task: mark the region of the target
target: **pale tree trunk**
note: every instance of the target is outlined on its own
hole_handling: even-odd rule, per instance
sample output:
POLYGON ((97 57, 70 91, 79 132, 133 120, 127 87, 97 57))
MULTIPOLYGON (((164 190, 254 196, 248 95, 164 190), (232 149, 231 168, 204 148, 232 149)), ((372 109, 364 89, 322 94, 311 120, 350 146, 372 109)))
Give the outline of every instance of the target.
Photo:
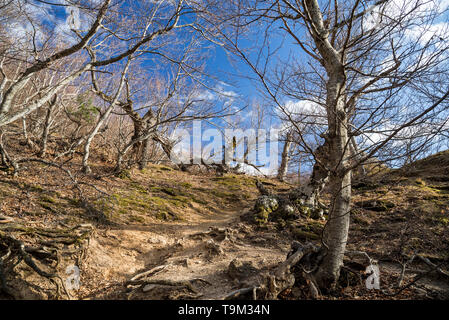
POLYGON ((292 136, 291 132, 288 132, 286 136, 286 140, 284 144, 283 150, 281 158, 281 162, 280 166, 278 170, 277 179, 280 181, 284 181, 285 178, 288 170, 289 156, 289 154, 292 142, 292 140, 291 142, 292 136))
POLYGON ((41 148, 39 154, 40 158, 41 157, 45 156, 47 148, 48 137, 50 129, 52 122, 51 115, 55 105, 56 105, 56 101, 57 97, 55 96, 51 102, 47 110, 44 126, 44 127, 41 139, 41 148))
POLYGON ((82 162, 83 172, 88 173, 92 172, 91 171, 91 170, 88 163, 90 155, 90 148, 93 140, 102 126, 109 116, 114 106, 112 103, 104 113, 105 114, 101 115, 94 128, 90 133, 88 136, 84 145, 84 149, 83 158, 82 162))
POLYGON ((33 147, 34 145, 34 144, 30 138, 28 134, 27 128, 26 117, 22 117, 22 124, 23 134, 26 141, 26 143, 29 147, 33 147))
POLYGON ((351 194, 351 172, 346 169, 348 159, 350 155, 348 145, 349 141, 348 136, 348 123, 347 116, 345 112, 345 101, 343 93, 345 90, 345 78, 342 64, 335 64, 328 67, 329 77, 327 85, 327 102, 328 124, 329 132, 327 138, 329 142, 329 166, 331 171, 330 180, 332 199, 328 220, 323 237, 323 242, 326 247, 326 254, 317 274, 317 280, 321 288, 328 288, 333 286, 339 278, 340 270, 342 264, 348 236, 349 226, 351 194))
POLYGON ((312 36, 318 50, 323 58, 323 63, 328 77, 326 85, 326 107, 328 122, 328 132, 326 139, 329 149, 329 158, 330 182, 332 198, 328 221, 322 239, 326 250, 324 258, 316 274, 316 279, 319 286, 324 289, 333 287, 338 279, 343 261, 349 230, 351 194, 351 171, 347 170, 350 153, 348 146, 348 116, 345 109, 345 88, 346 78, 344 64, 344 58, 331 44, 328 38, 329 33, 324 24, 323 18, 317 0, 305 0, 305 4, 309 13, 311 22, 312 36))
POLYGON ((122 108, 128 113, 133 122, 134 128, 134 133, 129 143, 122 150, 118 152, 116 166, 116 171, 120 171, 122 167, 124 157, 131 149, 133 154, 131 158, 137 162, 141 171, 148 165, 147 155, 151 140, 161 143, 164 150, 165 151, 162 139, 157 139, 158 136, 156 128, 156 119, 150 110, 142 119, 138 113, 133 110, 132 105, 127 105, 122 108))
POLYGON ((317 274, 317 280, 321 288, 330 288, 334 286, 340 275, 340 269, 343 264, 343 260, 348 236, 350 220, 351 185, 351 172, 345 172, 342 178, 339 176, 331 177, 331 193, 333 197, 328 219, 324 234, 323 243, 327 246, 326 250, 326 254, 317 274))

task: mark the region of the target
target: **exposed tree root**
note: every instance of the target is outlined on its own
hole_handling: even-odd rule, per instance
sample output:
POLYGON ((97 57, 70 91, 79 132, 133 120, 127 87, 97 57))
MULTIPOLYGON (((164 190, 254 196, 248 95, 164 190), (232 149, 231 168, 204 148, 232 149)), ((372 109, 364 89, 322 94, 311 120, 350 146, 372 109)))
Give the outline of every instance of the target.
POLYGON ((252 297, 254 301, 255 300, 257 299, 257 291, 259 287, 255 286, 251 287, 249 287, 236 290, 229 293, 222 298, 222 300, 231 300, 236 299, 243 296, 247 295, 248 293, 252 293, 252 297))
MULTIPOLYGON (((170 295, 171 299, 179 299, 183 298, 194 299, 201 297, 203 295, 192 285, 196 282, 204 283, 208 285, 212 285, 211 283, 203 279, 199 278, 193 278, 195 279, 176 281, 165 279, 157 279, 153 280, 149 279, 135 280, 131 280, 127 282, 128 290, 127 289, 128 294, 127 298, 130 299, 138 292, 148 292, 153 290, 158 287, 172 287, 176 290, 188 289, 189 294, 176 293, 172 292, 170 295)), ((145 276, 148 277, 154 275, 154 273, 145 276)), ((149 271, 153 271, 155 268, 154 268, 149 271)))
POLYGON ((397 289, 394 291, 390 289, 389 291, 385 290, 381 290, 383 294, 390 297, 398 295, 406 289, 416 285, 418 281, 422 279, 432 273, 436 273, 444 277, 449 278, 449 273, 441 269, 441 267, 444 263, 444 260, 437 265, 433 263, 427 258, 417 254, 413 254, 406 262, 401 264, 402 265, 402 269, 398 280, 397 289), (405 274, 407 270, 407 267, 411 265, 417 258, 431 268, 427 270, 408 270, 414 273, 417 273, 411 281, 404 285, 402 285, 404 280, 405 274))
POLYGON ((79 225, 72 228, 62 229, 50 229, 24 226, 19 224, 8 224, 4 225, 0 225, 0 254, 2 255, 0 259, 0 290, 9 296, 15 298, 19 298, 14 290, 8 286, 8 277, 13 279, 17 276, 10 276, 17 273, 13 269, 23 261, 35 273, 41 277, 49 280, 55 287, 55 291, 54 295, 57 299, 65 297, 70 299, 71 296, 65 285, 65 282, 59 274, 58 270, 62 257, 66 255, 76 256, 78 266, 81 259, 85 252, 86 246, 92 231, 92 226, 88 225, 79 225), (67 246, 73 246, 76 250, 70 250, 67 246))
MULTIPOLYGON (((278 266, 272 273, 262 275, 258 285, 242 288, 225 295, 222 299, 229 300, 241 297, 247 297, 250 293, 252 299, 270 300, 277 299, 280 293, 288 289, 293 287, 296 281, 295 275, 292 271, 292 267, 300 267, 303 269, 302 263, 308 265, 312 255, 316 255, 320 252, 320 248, 311 243, 303 245, 298 242, 294 242, 292 246, 292 250, 285 261, 278 266)), ((303 273, 309 285, 310 292, 312 297, 315 298, 319 298, 319 291, 312 274, 307 272, 303 273)))
POLYGON ((138 274, 125 283, 128 285, 134 285, 141 284, 145 281, 144 280, 140 280, 141 278, 153 276, 154 275, 165 269, 168 266, 166 265, 161 265, 144 272, 138 274))

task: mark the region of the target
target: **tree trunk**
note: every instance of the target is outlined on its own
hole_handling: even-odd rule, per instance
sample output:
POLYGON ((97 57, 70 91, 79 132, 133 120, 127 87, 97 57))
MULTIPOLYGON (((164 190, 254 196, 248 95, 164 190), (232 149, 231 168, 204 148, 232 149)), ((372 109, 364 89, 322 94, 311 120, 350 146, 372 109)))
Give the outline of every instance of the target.
MULTIPOLYGON (((129 164, 132 164, 133 161, 138 162, 140 167, 140 165, 142 160, 142 156, 145 141, 138 140, 132 147, 131 155, 130 159, 129 164)), ((131 137, 131 141, 139 139, 142 135, 144 135, 146 131, 144 127, 144 123, 142 119, 131 116, 132 122, 133 120, 134 131, 133 136, 131 137)))
POLYGON ((286 136, 286 140, 284 144, 283 150, 281 158, 281 163, 279 168, 278 171, 277 179, 280 181, 284 181, 285 178, 288 170, 289 156, 290 149, 292 141, 291 142, 292 136, 291 132, 288 132, 286 136))
POLYGON ((326 140, 324 144, 318 147, 315 151, 316 161, 313 168, 312 174, 308 183, 300 186, 292 192, 290 197, 294 199, 300 199, 302 202, 302 204, 310 207, 315 208, 319 206, 319 196, 322 191, 327 183, 329 179, 329 172, 327 168, 329 161, 329 150, 328 141, 326 140))
POLYGON ((39 152, 39 156, 41 157, 45 156, 47 147, 48 137, 50 129, 52 123, 51 114, 53 110, 56 103, 56 95, 51 102, 47 110, 44 126, 44 127, 41 139, 41 148, 39 152))
POLYGON ((326 250, 326 254, 320 267, 317 274, 317 281, 321 288, 332 288, 338 279, 340 274, 340 269, 343 264, 343 260, 348 237, 350 218, 351 186, 351 172, 346 172, 343 177, 332 177, 331 192, 333 197, 328 219, 323 238, 323 243, 327 246, 326 250))
POLYGON ((148 163, 148 161, 147 156, 150 143, 150 138, 149 140, 148 138, 143 141, 142 142, 142 147, 139 162, 139 169, 141 170, 145 169, 148 163))
POLYGON ((106 120, 109 116, 114 106, 112 103, 104 113, 105 114, 101 115, 94 128, 90 133, 88 136, 84 145, 84 151, 83 158, 82 162, 83 172, 88 173, 92 172, 91 171, 90 166, 89 168, 88 162, 90 154, 90 147, 93 140, 96 135, 106 120))
POLYGON ((345 78, 343 66, 339 64, 336 64, 329 68, 329 79, 327 85, 327 102, 328 124, 329 132, 326 138, 329 143, 329 154, 330 182, 332 198, 328 220, 322 240, 326 248, 326 254, 322 263, 317 273, 317 281, 320 287, 326 289, 333 288, 339 277, 340 269, 343 264, 343 259, 349 231, 351 194, 351 171, 347 170, 350 153, 348 131, 348 118, 345 112, 345 101, 344 97, 345 87, 345 78))
POLYGON ((331 190, 333 198, 331 202, 329 217, 322 240, 326 250, 326 254, 315 275, 318 285, 323 289, 332 288, 338 279, 343 260, 349 229, 349 217, 351 197, 351 172, 347 169, 350 156, 348 125, 349 120, 345 107, 346 79, 344 63, 345 59, 338 50, 333 47, 329 40, 329 31, 326 26, 317 0, 305 0, 304 4, 309 14, 313 40, 322 58, 322 62, 327 74, 326 89, 326 108, 328 124, 328 132, 326 139, 329 148, 328 152, 331 190))
POLYGON ((26 117, 22 117, 22 124, 23 134, 27 145, 32 148, 34 145, 28 134, 27 128, 26 117))

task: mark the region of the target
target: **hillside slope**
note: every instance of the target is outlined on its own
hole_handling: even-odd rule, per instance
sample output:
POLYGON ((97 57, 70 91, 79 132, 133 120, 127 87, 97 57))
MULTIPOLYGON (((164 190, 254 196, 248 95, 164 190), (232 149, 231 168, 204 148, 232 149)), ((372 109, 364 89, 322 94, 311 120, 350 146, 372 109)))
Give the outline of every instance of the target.
MULTIPOLYGON (((261 273, 268 272, 285 259, 293 240, 318 242, 325 222, 304 218, 297 222, 279 221, 260 226, 247 219, 258 193, 254 177, 228 174, 221 176, 183 172, 161 165, 151 165, 146 169, 125 171, 119 176, 110 175, 101 177, 74 175, 77 185, 65 172, 37 161, 31 164, 17 177, 13 178, 5 172, 0 178, 0 196, 1 204, 0 235, 4 236, 0 246, 1 255, 6 253, 8 234, 29 248, 38 269, 47 273, 39 274, 24 258, 14 267, 10 264, 3 265, 1 270, 3 293, 1 298, 62 299, 172 299, 186 298, 219 299, 235 290, 256 281, 261 273), (68 277, 66 268, 74 265, 80 268, 80 288, 66 291, 61 283, 68 277)), ((379 261, 382 291, 366 289, 363 280, 367 259, 348 255, 340 284, 341 290, 324 299, 393 299, 416 298, 445 299, 449 290, 447 271, 449 256, 448 210, 449 206, 449 152, 432 156, 400 170, 390 171, 373 179, 360 181, 354 185, 354 201, 348 251, 365 251, 371 258, 379 261), (398 286, 403 264, 415 255, 420 255, 406 266, 400 290, 398 286), (428 263, 437 264, 441 272, 429 267, 428 263)), ((310 298, 299 282, 295 288, 282 294, 283 299, 299 299, 310 298)), ((262 179, 266 187, 278 192, 286 191, 294 186, 268 179, 262 179)), ((77 166, 69 169, 76 173, 77 166)), ((101 173, 99 164, 95 171, 101 173)))

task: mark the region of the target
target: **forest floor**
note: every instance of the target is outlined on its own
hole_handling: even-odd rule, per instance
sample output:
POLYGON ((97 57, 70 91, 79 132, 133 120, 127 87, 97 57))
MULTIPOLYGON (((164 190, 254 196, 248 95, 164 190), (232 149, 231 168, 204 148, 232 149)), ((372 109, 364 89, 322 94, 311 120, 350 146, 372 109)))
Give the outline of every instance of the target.
MULTIPOLYGON (((23 164, 23 171, 15 178, 5 171, 0 177, 0 232, 7 232, 34 250, 34 260, 41 270, 53 271, 63 279, 67 278, 67 267, 74 265, 80 269, 80 288, 55 293, 55 280, 38 274, 24 261, 3 265, 0 273, 13 296, 20 299, 213 299, 222 299, 235 290, 257 283, 260 275, 273 269, 286 258, 293 240, 318 242, 325 222, 304 218, 293 223, 284 221, 270 222, 262 226, 251 223, 251 210, 258 195, 254 177, 231 174, 217 176, 213 174, 184 172, 162 165, 151 165, 146 169, 125 171, 119 176, 107 175, 109 168, 105 163, 93 161, 93 176, 74 175, 83 193, 81 202, 79 191, 65 172, 40 162, 23 164), (51 259, 49 248, 58 248, 57 259, 51 259), (67 233, 88 228, 72 237, 67 233)), ((321 297, 325 299, 449 299, 449 156, 447 152, 438 154, 399 170, 389 171, 353 184, 354 206, 352 211, 348 250, 363 251, 379 262, 381 290, 368 290, 365 285, 365 269, 368 264, 364 257, 347 257, 337 292, 321 297), (400 286, 399 281, 404 264, 414 255, 420 255, 407 265, 400 286)), ((308 299, 308 294, 301 283, 292 289, 282 292, 280 299, 308 299)), ((286 192, 294 186, 269 179, 261 179, 266 187, 276 192, 286 192)), ((0 257, 6 254, 7 248, 0 242, 0 257)), ((67 166, 74 174, 80 170, 73 164, 67 166)), ((0 298, 12 298, 7 293, 0 293, 0 298)))

